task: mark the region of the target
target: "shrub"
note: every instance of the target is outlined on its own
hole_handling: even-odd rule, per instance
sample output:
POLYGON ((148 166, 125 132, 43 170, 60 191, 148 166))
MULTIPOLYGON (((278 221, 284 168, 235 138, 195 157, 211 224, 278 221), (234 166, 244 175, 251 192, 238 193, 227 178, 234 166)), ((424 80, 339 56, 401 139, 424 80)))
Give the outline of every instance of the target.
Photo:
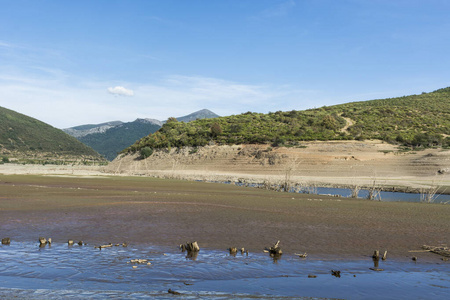
POLYGON ((149 147, 145 147, 140 150, 140 155, 141 159, 145 159, 152 155, 153 153, 153 149, 149 147))

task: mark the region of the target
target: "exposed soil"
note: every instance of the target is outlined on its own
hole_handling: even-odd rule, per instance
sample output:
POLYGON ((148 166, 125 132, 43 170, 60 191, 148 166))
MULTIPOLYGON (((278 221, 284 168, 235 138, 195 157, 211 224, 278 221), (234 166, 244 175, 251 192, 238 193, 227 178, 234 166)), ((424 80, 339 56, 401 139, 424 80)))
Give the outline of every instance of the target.
POLYGON ((374 182, 387 190, 394 189, 417 189, 431 185, 450 186, 450 150, 432 149, 421 151, 399 152, 396 146, 376 141, 331 141, 329 142, 312 142, 304 143, 302 148, 274 148, 267 145, 209 146, 197 149, 190 148, 157 151, 151 156, 144 160, 139 159, 138 154, 119 157, 106 167, 104 171, 113 174, 154 176, 169 178, 185 178, 193 180, 226 181, 237 181, 242 178, 261 182, 265 180, 275 181, 283 180, 287 177, 293 182, 326 186, 345 186, 350 185, 371 186, 374 182))

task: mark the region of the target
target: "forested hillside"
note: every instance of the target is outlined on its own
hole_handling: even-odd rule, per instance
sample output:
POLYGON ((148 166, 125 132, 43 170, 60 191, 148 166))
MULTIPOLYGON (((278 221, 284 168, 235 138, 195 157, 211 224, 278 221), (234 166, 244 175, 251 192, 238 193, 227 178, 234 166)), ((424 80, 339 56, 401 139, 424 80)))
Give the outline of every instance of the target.
POLYGON ((0 149, 1 153, 40 153, 53 154, 56 156, 66 155, 77 156, 88 156, 100 159, 100 155, 92 149, 80 142, 75 138, 58 129, 38 120, 5 108, 0 107, 0 149))
POLYGON ((395 98, 356 102, 301 111, 276 112, 265 114, 248 112, 243 114, 211 119, 198 120, 187 123, 179 122, 175 119, 169 119, 160 130, 141 139, 122 152, 135 152, 145 148, 156 149, 161 148, 191 146, 203 146, 213 142, 217 144, 239 144, 260 143, 271 144, 275 146, 284 145, 288 146, 297 145, 303 141, 326 140, 352 140, 379 139, 391 143, 412 147, 450 146, 450 88, 445 88, 433 92, 395 98))

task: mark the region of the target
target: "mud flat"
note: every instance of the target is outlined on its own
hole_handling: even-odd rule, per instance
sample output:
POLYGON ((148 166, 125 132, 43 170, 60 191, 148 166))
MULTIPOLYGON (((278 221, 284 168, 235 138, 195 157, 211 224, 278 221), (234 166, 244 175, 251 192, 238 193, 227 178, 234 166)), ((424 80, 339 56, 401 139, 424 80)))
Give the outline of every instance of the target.
POLYGON ((426 252, 413 253, 409 250, 420 250, 422 245, 445 245, 450 243, 450 205, 414 203, 394 203, 311 195, 284 193, 220 184, 140 177, 8 175, 0 175, 0 221, 2 237, 10 237, 12 241, 34 241, 40 236, 51 237, 54 243, 81 240, 90 244, 121 243, 148 244, 173 247, 188 241, 198 241, 202 248, 224 250, 230 247, 246 248, 251 252, 259 252, 280 239, 284 253, 290 254, 307 252, 310 257, 358 258, 370 256, 375 249, 389 250, 389 256, 410 261, 412 256, 439 261, 439 256, 426 252))

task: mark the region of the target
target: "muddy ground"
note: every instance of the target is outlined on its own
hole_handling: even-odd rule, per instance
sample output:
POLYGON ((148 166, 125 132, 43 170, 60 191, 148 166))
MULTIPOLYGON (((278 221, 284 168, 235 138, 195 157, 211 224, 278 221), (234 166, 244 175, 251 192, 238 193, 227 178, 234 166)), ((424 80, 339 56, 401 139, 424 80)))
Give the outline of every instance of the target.
POLYGON ((420 249, 423 244, 433 245, 450 244, 450 205, 414 203, 375 202, 361 199, 348 199, 325 196, 283 193, 223 184, 158 179, 145 177, 103 177, 12 175, 0 175, 0 237, 10 237, 12 241, 37 242, 39 236, 50 237, 56 242, 65 242, 69 239, 82 240, 90 245, 125 242, 139 244, 149 244, 174 247, 188 241, 198 241, 202 248, 223 249, 233 246, 259 252, 279 240, 285 253, 309 253, 309 257, 323 258, 328 257, 342 258, 370 256, 375 249, 388 250, 389 256, 408 259, 414 255, 428 256, 433 254, 407 252, 420 249))

